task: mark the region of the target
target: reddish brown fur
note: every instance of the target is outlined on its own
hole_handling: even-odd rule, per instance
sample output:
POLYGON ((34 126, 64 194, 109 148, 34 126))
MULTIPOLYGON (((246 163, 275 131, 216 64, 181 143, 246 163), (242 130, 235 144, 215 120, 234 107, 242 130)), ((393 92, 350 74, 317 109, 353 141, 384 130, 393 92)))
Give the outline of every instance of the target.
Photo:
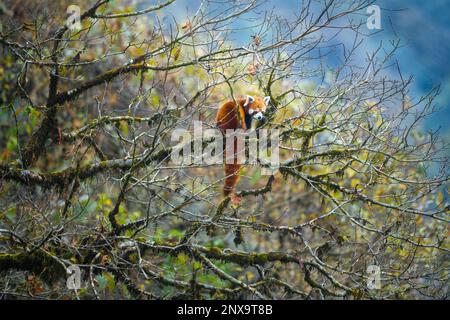
POLYGON ((242 120, 245 116, 244 110, 242 106, 245 102, 245 99, 240 99, 236 101, 239 105, 239 111, 240 115, 238 116, 237 108, 233 101, 228 101, 223 104, 219 109, 216 116, 216 123, 219 129, 223 132, 227 129, 237 129, 240 127, 246 131, 245 123, 243 120, 241 125, 241 118, 242 120))
MULTIPOLYGON (((244 119, 245 115, 244 106, 246 99, 240 99, 236 101, 239 106, 239 115, 238 110, 234 101, 226 101, 219 109, 216 116, 216 123, 218 128, 224 133, 225 133, 227 129, 237 129, 242 128, 244 131, 251 128, 246 128, 244 119)), ((225 177, 223 193, 226 196, 234 194, 234 189, 239 179, 239 173, 241 164, 237 163, 237 157, 236 153, 237 149, 237 141, 235 141, 234 148, 234 161, 231 165, 226 163, 226 152, 224 147, 224 164, 225 177)), ((265 106, 262 98, 256 97, 254 102, 250 104, 248 108, 260 111, 265 111, 265 106)))

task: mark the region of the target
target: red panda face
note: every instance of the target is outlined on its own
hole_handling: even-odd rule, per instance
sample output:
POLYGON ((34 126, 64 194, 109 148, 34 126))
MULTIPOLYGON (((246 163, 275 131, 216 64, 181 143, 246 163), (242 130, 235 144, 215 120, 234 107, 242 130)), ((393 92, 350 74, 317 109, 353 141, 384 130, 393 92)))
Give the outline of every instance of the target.
POLYGON ((259 97, 254 98, 254 97, 248 95, 246 100, 243 106, 246 113, 252 117, 253 119, 258 120, 260 121, 265 119, 265 116, 266 108, 270 100, 270 96, 267 96, 263 98, 259 97))

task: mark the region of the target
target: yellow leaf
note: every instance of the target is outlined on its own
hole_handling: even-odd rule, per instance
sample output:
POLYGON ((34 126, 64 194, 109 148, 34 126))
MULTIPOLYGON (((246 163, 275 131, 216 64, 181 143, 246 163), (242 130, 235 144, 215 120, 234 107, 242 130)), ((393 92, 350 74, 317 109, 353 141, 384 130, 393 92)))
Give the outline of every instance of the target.
POLYGON ((175 61, 177 61, 179 57, 181 52, 181 48, 179 47, 175 49, 174 48, 173 56, 175 61))
POLYGON ((153 106, 155 106, 159 105, 159 99, 157 95, 153 95, 152 98, 152 102, 153 106))
POLYGON ((442 192, 438 192, 437 195, 436 200, 436 204, 438 205, 442 204, 442 203, 444 199, 443 193, 442 192))
POLYGON ((358 179, 351 179, 351 187, 354 188, 359 184, 360 184, 360 180, 358 179))
POLYGON ((125 121, 121 121, 119 126, 121 131, 124 135, 128 135, 129 131, 128 127, 128 123, 125 121))

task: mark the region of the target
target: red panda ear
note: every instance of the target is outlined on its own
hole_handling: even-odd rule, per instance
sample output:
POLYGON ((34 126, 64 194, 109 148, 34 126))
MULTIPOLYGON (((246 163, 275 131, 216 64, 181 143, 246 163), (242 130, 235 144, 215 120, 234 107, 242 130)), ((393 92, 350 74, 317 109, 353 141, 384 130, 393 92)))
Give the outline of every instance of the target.
POLYGON ((265 105, 269 105, 268 104, 270 101, 270 96, 266 96, 265 98, 264 96, 264 101, 265 105))
POLYGON ((245 102, 243 106, 245 107, 246 106, 250 103, 252 103, 256 100, 251 96, 249 95, 248 94, 245 102))

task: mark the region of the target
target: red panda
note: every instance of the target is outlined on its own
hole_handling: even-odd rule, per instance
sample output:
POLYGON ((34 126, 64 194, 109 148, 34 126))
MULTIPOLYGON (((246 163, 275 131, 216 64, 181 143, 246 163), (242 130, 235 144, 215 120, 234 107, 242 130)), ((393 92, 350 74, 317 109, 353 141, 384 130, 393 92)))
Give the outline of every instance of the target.
MULTIPOLYGON (((235 102, 231 100, 224 103, 218 110, 216 117, 216 124, 223 134, 225 134, 227 129, 242 129, 244 132, 251 129, 253 119, 260 121, 264 121, 266 108, 270 100, 269 96, 263 98, 259 97, 254 97, 247 95, 246 98, 239 99, 235 102)), ((234 159, 233 163, 226 163, 226 150, 224 147, 224 164, 225 178, 223 190, 224 196, 230 196, 233 203, 239 203, 239 198, 234 194, 234 190, 239 178, 239 172, 241 165, 237 161, 237 143, 235 140, 234 153, 234 159)))

